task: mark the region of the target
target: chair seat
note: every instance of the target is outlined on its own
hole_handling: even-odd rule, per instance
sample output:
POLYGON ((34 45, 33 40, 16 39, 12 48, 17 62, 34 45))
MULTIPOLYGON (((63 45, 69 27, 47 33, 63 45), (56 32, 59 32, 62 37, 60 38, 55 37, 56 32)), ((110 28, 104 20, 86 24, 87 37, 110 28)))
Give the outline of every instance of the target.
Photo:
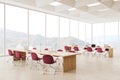
POLYGON ((59 52, 63 52, 63 50, 61 49, 56 50, 59 52))

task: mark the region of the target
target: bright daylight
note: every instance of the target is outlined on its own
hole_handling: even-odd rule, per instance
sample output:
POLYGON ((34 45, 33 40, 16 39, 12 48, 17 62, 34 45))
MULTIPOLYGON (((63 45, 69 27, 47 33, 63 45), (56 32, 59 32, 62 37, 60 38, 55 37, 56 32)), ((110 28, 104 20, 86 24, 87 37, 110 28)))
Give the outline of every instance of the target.
POLYGON ((9 0, 0 0, 0 50, 0 63, 1 61, 0 69, 1 73, 0 74, 0 80, 120 80, 119 73, 120 75, 120 10, 119 12, 120 4, 120 0, 9 0))

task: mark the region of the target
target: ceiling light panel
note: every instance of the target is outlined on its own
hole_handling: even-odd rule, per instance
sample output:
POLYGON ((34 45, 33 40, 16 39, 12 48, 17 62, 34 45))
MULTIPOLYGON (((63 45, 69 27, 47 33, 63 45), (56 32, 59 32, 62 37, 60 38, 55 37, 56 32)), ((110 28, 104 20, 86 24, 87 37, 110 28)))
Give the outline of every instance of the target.
POLYGON ((101 4, 97 2, 97 3, 88 4, 87 6, 90 7, 99 5, 101 4))
POLYGON ((59 6, 63 4, 61 3, 56 1, 49 4, 53 6, 59 6))
POLYGON ((116 1, 120 1, 118 0, 113 0, 116 1))

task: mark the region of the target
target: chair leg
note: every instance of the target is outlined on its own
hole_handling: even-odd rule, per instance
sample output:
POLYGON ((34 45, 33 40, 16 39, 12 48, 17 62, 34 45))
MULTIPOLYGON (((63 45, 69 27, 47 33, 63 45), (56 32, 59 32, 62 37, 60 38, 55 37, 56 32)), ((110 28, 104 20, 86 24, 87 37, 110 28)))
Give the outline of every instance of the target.
POLYGON ((52 67, 54 66, 48 65, 45 69, 44 67, 44 72, 43 73, 44 75, 46 71, 47 72, 49 68, 50 70, 50 68, 54 70, 55 70, 54 73, 55 75, 56 69, 57 68, 52 67))

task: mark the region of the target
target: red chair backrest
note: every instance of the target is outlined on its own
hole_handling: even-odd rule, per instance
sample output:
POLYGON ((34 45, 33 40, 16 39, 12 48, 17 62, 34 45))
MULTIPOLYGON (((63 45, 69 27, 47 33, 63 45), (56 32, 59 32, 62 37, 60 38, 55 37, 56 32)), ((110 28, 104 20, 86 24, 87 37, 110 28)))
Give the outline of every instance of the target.
POLYGON ((93 51, 91 47, 87 47, 87 49, 86 50, 90 52, 93 51))
POLYGON ((15 51, 15 59, 16 57, 19 61, 21 57, 21 55, 19 51, 15 51))
POLYGON ((65 51, 70 51, 71 49, 71 47, 69 46, 64 46, 65 51))
POLYGON ((48 48, 43 49, 46 50, 48 50, 48 48))
POLYGON ((38 57, 36 53, 32 52, 31 54, 32 60, 38 60, 38 57))
POLYGON ((47 64, 53 64, 55 62, 52 56, 50 55, 44 55, 43 58, 43 62, 47 64))
POLYGON ((98 47, 97 50, 97 52, 102 53, 103 52, 102 48, 98 47))
POLYGON ((9 56, 13 56, 13 54, 12 50, 9 49, 8 52, 9 56))
POLYGON ((74 46, 73 48, 75 51, 79 51, 79 50, 78 46, 74 46))
POLYGON ((63 52, 63 50, 61 49, 56 50, 59 52, 63 52))
POLYGON ((65 51, 66 50, 69 50, 69 47, 68 46, 64 46, 65 51))
POLYGON ((36 50, 38 48, 33 48, 33 50, 36 50))

